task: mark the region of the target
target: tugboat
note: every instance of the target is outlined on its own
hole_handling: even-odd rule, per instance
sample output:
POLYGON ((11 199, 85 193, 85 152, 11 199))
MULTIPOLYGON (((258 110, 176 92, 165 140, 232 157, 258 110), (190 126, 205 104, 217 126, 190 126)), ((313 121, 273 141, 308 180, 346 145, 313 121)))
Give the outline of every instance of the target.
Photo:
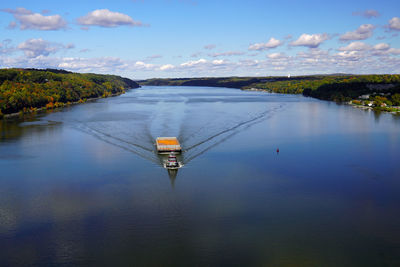
POLYGON ((164 164, 164 168, 171 170, 176 170, 183 166, 181 166, 180 162, 178 162, 176 155, 172 152, 171 152, 168 157, 168 159, 164 164))

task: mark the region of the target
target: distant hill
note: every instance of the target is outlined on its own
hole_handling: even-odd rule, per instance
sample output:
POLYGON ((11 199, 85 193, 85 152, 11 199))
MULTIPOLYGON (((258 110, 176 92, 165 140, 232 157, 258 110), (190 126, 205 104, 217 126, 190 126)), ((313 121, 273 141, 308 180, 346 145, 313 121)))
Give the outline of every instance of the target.
POLYGON ((51 108, 63 106, 78 101, 83 102, 90 98, 103 97, 124 93, 126 89, 134 88, 138 88, 139 84, 132 80, 114 75, 105 75, 88 73, 84 74, 71 72, 57 69, 0 69, 0 116, 21 111, 26 112, 33 111, 38 108, 51 108))
POLYGON ((282 76, 250 77, 231 77, 209 78, 193 78, 171 79, 151 79, 138 82, 142 85, 160 85, 183 86, 198 86, 221 87, 244 89, 255 89, 264 90, 277 93, 302 94, 320 99, 338 101, 338 102, 347 101, 365 94, 386 94, 389 96, 400 92, 400 75, 362 75, 340 74, 332 74, 330 75, 322 75, 294 76, 290 77, 282 76), (378 89, 372 85, 389 85, 393 85, 384 89, 378 89))

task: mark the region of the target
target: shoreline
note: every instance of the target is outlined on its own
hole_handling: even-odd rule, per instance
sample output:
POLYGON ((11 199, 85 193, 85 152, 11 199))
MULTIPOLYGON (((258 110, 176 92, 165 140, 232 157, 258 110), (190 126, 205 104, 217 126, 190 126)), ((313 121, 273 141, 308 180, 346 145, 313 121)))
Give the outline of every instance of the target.
POLYGON ((370 110, 376 112, 383 112, 388 113, 394 115, 399 115, 400 113, 400 109, 397 111, 391 111, 379 110, 375 110, 374 107, 373 107, 358 105, 351 103, 346 103, 349 105, 356 108, 366 110, 370 110))
MULTIPOLYGON (((352 104, 354 103, 345 102, 341 102, 342 104, 346 104, 354 107, 357 108, 365 110, 370 110, 376 112, 383 112, 388 113, 394 115, 400 115, 400 109, 397 111, 376 110, 372 107, 360 105, 352 104)), ((251 91, 262 92, 275 93, 270 91, 266 89, 254 88, 248 88, 244 89, 242 88, 239 90, 246 91, 251 91)), ((324 100, 324 101, 335 102, 335 101, 328 100, 324 100)), ((322 101, 322 99, 318 99, 318 98, 313 97, 311 98, 317 99, 322 101)))
MULTIPOLYGON (((73 102, 69 102, 71 103, 67 105, 67 103, 62 102, 60 102, 64 104, 64 106, 56 108, 48 109, 45 107, 36 108, 34 111, 29 111, 25 113, 21 110, 18 112, 16 112, 8 114, 3 114, 3 118, 0 118, 0 120, 3 119, 8 119, 17 117, 22 116, 28 114, 40 113, 49 110, 55 110, 60 109, 74 105, 81 104, 83 104, 87 102, 91 102, 96 101, 96 100, 105 98, 118 96, 123 94, 127 91, 119 93, 113 94, 112 94, 106 97, 96 97, 85 99, 87 100, 83 102, 79 102, 82 100, 80 100, 73 102), (22 115, 21 113, 22 111, 22 115)), ((130 88, 133 89, 135 88, 130 88)))

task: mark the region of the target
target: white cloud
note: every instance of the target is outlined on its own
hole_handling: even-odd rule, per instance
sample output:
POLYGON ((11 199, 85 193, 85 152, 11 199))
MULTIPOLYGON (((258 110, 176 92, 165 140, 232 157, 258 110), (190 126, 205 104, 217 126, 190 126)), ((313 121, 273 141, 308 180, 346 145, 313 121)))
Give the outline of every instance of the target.
MULTIPOLYGON (((3 9, 2 11, 13 14, 14 18, 19 22, 20 28, 22 30, 32 29, 33 30, 42 30, 46 31, 64 29, 67 24, 65 20, 59 15, 55 15, 45 16, 39 13, 34 13, 28 9, 22 8, 18 8, 14 10, 12 9, 3 9)), ((17 26, 17 22, 14 21, 9 23, 9 28, 14 28, 17 26)))
POLYGON ((400 31, 400 17, 393 17, 389 22, 388 28, 391 30, 393 30, 400 31))
POLYGON ((270 53, 272 54, 268 54, 267 57, 271 59, 278 59, 285 58, 286 56, 285 54, 281 53, 270 53))
POLYGON ((380 50, 381 51, 388 50, 390 47, 391 46, 385 43, 378 43, 380 44, 376 44, 373 48, 376 50, 380 50))
POLYGON ((160 68, 159 69, 163 71, 173 69, 175 68, 175 66, 171 64, 167 64, 160 66, 160 68))
POLYGON ((243 53, 245 52, 235 51, 230 51, 226 52, 223 52, 219 53, 207 54, 212 57, 228 56, 237 56, 245 54, 243 53))
POLYGON ((329 39, 329 38, 328 34, 324 33, 322 34, 310 34, 312 35, 307 34, 303 34, 295 41, 291 42, 290 46, 303 46, 311 48, 316 48, 323 42, 329 39))
MULTIPOLYGON (((223 76, 242 76, 259 74, 260 75, 284 75, 288 73, 295 75, 342 72, 349 73, 400 73, 400 49, 391 47, 385 43, 380 43, 366 47, 358 42, 345 46, 335 53, 317 48, 311 48, 304 51, 300 51, 295 55, 288 56, 283 53, 270 53, 264 60, 248 59, 238 59, 234 61, 230 61, 217 58, 212 60, 202 59, 174 64, 167 61, 160 64, 149 64, 144 61, 134 61, 112 57, 92 58, 68 57, 54 57, 53 54, 60 49, 64 49, 68 46, 44 41, 47 45, 34 49, 29 45, 33 57, 23 56, 11 56, 0 52, 0 65, 6 67, 56 68, 61 68, 72 71, 81 72, 107 73, 121 75, 134 78, 148 78, 157 76, 180 77, 223 76), (43 51, 37 53, 34 51, 43 51)), ((0 44, 0 51, 6 45, 0 44)), ((20 48, 24 48, 21 44, 20 48)))
POLYGON ((378 11, 374 10, 370 9, 372 10, 367 10, 360 12, 353 12, 352 16, 361 16, 367 18, 371 18, 375 17, 375 18, 380 16, 380 13, 378 11))
POLYGON ((113 72, 125 69, 129 67, 129 63, 125 62, 118 58, 110 57, 103 58, 63 58, 57 59, 60 61, 57 66, 59 68, 65 69, 73 71, 86 72, 98 72, 102 73, 113 72))
POLYGON ((283 44, 283 42, 279 40, 272 37, 271 37, 269 41, 266 43, 259 43, 253 44, 249 46, 248 50, 257 50, 257 51, 270 49, 275 48, 283 44))
POLYGON ((371 47, 368 45, 362 42, 353 42, 344 47, 341 47, 337 50, 342 51, 360 51, 369 50, 371 47))
POLYGON ((222 65, 226 63, 226 61, 222 60, 214 60, 213 59, 212 64, 217 65, 222 65))
POLYGON ((200 59, 196 61, 191 61, 185 62, 181 64, 180 65, 180 66, 185 67, 192 67, 197 65, 206 63, 208 61, 204 59, 200 59))
POLYGON ((344 51, 336 54, 335 56, 341 57, 341 58, 346 60, 349 61, 360 61, 361 58, 362 60, 362 53, 361 53, 358 51, 344 51))
POLYGON ((340 40, 343 41, 359 40, 363 40, 367 39, 373 35, 373 31, 375 28, 375 26, 371 24, 364 24, 354 31, 345 33, 341 37, 340 35, 340 40))
POLYGON ((142 61, 136 61, 135 63, 135 67, 139 68, 140 69, 151 69, 156 65, 146 63, 142 61))
POLYGON ((38 39, 31 39, 27 40, 21 43, 16 47, 20 50, 24 52, 25 56, 32 58, 40 56, 47 56, 51 54, 55 53, 61 49, 71 49, 75 47, 73 44, 69 44, 65 46, 61 44, 57 43, 52 43, 47 41, 40 38, 38 39))
POLYGON ((389 54, 400 55, 400 49, 396 48, 390 48, 388 51, 389 54))
POLYGON ((80 25, 87 26, 113 27, 125 25, 132 26, 144 26, 140 21, 135 21, 129 16, 125 14, 117 12, 113 12, 107 9, 98 9, 100 10, 95 10, 82 17, 78 18, 77 20, 80 25))

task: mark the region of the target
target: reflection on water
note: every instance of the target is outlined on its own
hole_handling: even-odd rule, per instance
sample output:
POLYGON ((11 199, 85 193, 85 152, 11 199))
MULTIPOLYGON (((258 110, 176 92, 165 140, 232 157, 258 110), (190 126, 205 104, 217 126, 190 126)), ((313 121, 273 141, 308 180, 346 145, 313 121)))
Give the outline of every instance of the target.
POLYGON ((68 108, 58 112, 0 122, 0 266, 27 265, 95 265, 172 266, 225 265, 260 266, 399 266, 399 251, 400 167, 397 162, 400 155, 400 119, 384 112, 376 120, 375 113, 299 96, 270 94, 218 88, 145 87, 133 90, 124 95, 68 108), (154 142, 157 136, 177 136, 184 150, 179 159, 185 164, 180 170, 166 170, 161 166, 165 156, 156 154, 154 142))

